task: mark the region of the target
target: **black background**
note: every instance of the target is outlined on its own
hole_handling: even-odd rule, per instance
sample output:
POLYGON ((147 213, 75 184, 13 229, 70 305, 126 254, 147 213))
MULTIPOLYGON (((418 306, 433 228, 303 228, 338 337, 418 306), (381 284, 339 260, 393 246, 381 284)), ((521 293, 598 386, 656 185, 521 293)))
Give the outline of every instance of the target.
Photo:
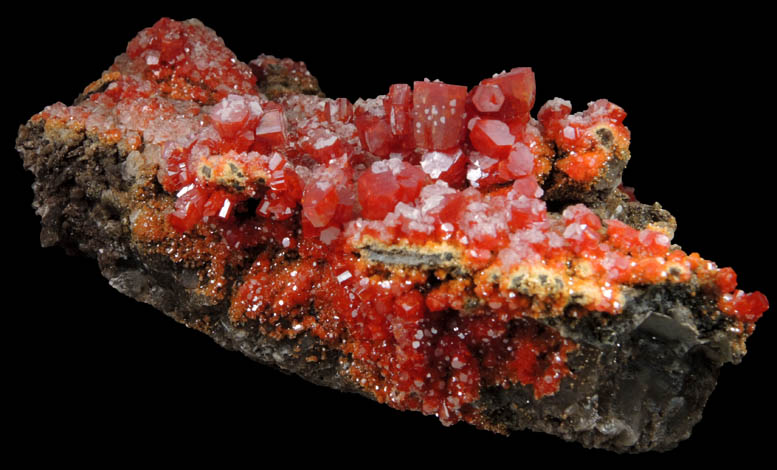
MULTIPOLYGON (((197 16, 218 33, 242 61, 263 53, 305 61, 328 96, 354 99, 386 93, 390 84, 431 78, 470 87, 492 74, 516 66, 533 66, 538 84, 537 107, 555 95, 572 101, 577 111, 594 99, 605 97, 626 109, 632 136, 632 159, 623 178, 642 202, 660 201, 679 221, 674 243, 737 271, 741 289, 762 291, 775 301, 770 281, 773 258, 771 169, 775 138, 773 120, 763 118, 774 110, 773 81, 766 73, 768 33, 760 22, 764 14, 640 12, 612 19, 599 12, 567 22, 515 8, 476 18, 474 5, 432 19, 416 7, 387 6, 375 11, 312 11, 292 3, 278 7, 226 11, 103 7, 26 11, 6 20, 4 46, 6 89, 12 108, 4 112, 5 185, 6 241, 5 368, 11 377, 4 386, 14 398, 5 405, 17 450, 48 448, 27 453, 28 457, 88 457, 100 454, 143 457, 158 449, 201 456, 244 455, 260 466, 270 454, 294 461, 302 457, 366 466, 370 461, 397 464, 413 461, 480 461, 483 466, 500 461, 549 463, 559 458, 590 459, 616 463, 636 459, 588 449, 543 434, 523 432, 505 438, 461 424, 445 429, 434 417, 399 412, 365 399, 321 388, 255 363, 108 287, 94 261, 66 256, 60 248, 39 248, 39 220, 30 207, 32 176, 24 171, 12 147, 18 125, 53 101, 69 103, 121 53, 135 33, 166 15, 179 20, 197 16)), ((681 457, 702 457, 711 461, 767 452, 769 441, 761 426, 774 420, 771 383, 775 323, 769 311, 747 344, 750 352, 739 366, 726 365, 694 435, 669 454, 644 454, 639 461, 661 463, 681 457)))

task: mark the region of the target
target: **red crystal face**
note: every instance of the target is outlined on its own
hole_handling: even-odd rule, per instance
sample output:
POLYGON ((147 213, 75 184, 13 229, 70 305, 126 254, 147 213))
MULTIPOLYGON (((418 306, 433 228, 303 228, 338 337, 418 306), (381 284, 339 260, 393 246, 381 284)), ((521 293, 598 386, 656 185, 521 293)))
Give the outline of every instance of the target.
POLYGON ((511 122, 515 121, 523 123, 527 122, 530 117, 530 112, 534 104, 536 92, 535 77, 531 68, 521 67, 512 69, 510 72, 499 74, 492 78, 483 80, 480 87, 497 86, 504 96, 503 103, 496 112, 496 117, 505 122, 511 122))
POLYGON ((477 421, 477 401, 484 386, 530 386, 536 400, 553 394, 575 374, 565 362, 577 345, 537 320, 571 312, 621 314, 631 286, 696 282, 718 298, 718 311, 740 322, 755 322, 769 306, 764 295, 737 290, 736 273, 672 246, 670 235, 657 226, 638 230, 618 220, 604 220, 583 204, 568 205, 558 214, 549 211, 545 200, 552 170, 589 189, 605 176, 617 152, 626 152, 629 136, 623 109, 603 99, 590 103, 585 111, 572 114, 572 104, 558 98, 545 103, 532 118, 536 89, 533 70, 521 67, 483 80, 473 89, 432 80, 392 85, 382 97, 354 102, 293 93, 270 100, 255 86, 271 65, 303 70, 299 63, 262 56, 249 67, 238 61, 213 32, 198 23, 163 20, 138 35, 83 102, 74 106, 52 105, 35 118, 62 129, 84 130, 127 151, 157 149, 157 178, 169 203, 162 217, 146 217, 133 225, 137 238, 152 241, 181 235, 209 240, 208 253, 218 253, 220 275, 226 266, 248 272, 233 292, 220 293, 230 301, 233 322, 255 322, 263 332, 279 339, 311 334, 349 358, 348 373, 358 385, 394 407, 438 415, 443 422, 477 421), (374 261, 375 254, 435 259, 431 266, 374 261), (604 129, 611 137, 605 146, 599 136, 604 129))
POLYGON ((449 149, 460 143, 463 133, 465 118, 465 102, 467 94, 466 87, 435 82, 414 82, 413 87, 412 129, 414 134, 416 147, 429 150, 440 150, 449 149))

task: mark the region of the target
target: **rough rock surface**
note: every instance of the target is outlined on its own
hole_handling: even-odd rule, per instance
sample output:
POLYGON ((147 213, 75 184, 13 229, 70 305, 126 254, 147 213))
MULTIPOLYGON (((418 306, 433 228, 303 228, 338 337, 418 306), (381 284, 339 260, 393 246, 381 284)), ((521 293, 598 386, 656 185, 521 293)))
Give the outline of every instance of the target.
MULTIPOLYGON (((626 301, 618 315, 596 312, 586 315, 540 316, 535 321, 556 331, 578 345, 566 361, 575 378, 562 380, 557 392, 538 398, 531 386, 484 386, 474 407, 480 412, 475 425, 501 432, 527 428, 554 434, 590 446, 630 452, 668 449, 688 437, 714 387, 720 365, 739 361, 744 353, 744 342, 753 325, 717 311, 718 292, 707 291, 698 281, 633 286, 624 291, 626 301)), ((70 253, 97 258, 102 272, 114 288, 133 298, 152 305, 181 322, 206 333, 223 346, 325 386, 375 398, 348 375, 353 358, 308 333, 282 338, 266 333, 258 320, 235 322, 229 315, 230 297, 203 289, 203 271, 214 269, 212 235, 201 231, 181 239, 139 237, 132 228, 147 206, 160 213, 170 212, 176 202, 157 182, 157 164, 139 149, 131 150, 90 132, 53 126, 40 118, 21 126, 16 144, 26 166, 36 177, 34 206, 42 221, 41 245, 60 245, 70 253), (180 257, 171 258, 169 247, 180 257)), ((559 212, 567 202, 585 201, 601 219, 618 219, 637 229, 659 227, 671 234, 675 220, 659 207, 639 204, 616 189, 626 157, 605 168, 594 188, 563 183, 564 176, 553 172, 546 183, 549 201, 558 200, 559 212)), ((271 84, 265 88, 259 75, 259 90, 272 90, 276 97, 297 93, 319 94, 314 78, 295 88, 297 68, 275 69, 271 84), (282 78, 283 70, 289 71, 291 79, 282 78)), ((372 250, 378 263, 439 267, 439 257, 396 247, 393 252, 372 250)), ((238 262, 224 266, 222 292, 234 292, 245 274, 234 267, 246 265, 238 262)), ((108 87, 110 79, 90 86, 77 102, 108 87)), ((255 257, 264 249, 261 245, 248 252, 255 257)))

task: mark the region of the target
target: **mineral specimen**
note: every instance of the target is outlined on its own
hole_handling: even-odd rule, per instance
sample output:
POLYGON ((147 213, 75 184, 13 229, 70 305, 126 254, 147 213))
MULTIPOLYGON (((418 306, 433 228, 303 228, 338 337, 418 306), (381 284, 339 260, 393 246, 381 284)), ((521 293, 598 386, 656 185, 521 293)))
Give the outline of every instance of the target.
POLYGON ((615 451, 667 450, 689 435, 714 387, 720 365, 742 359, 745 341, 768 305, 764 294, 738 291, 735 273, 671 244, 676 220, 658 205, 640 204, 620 179, 630 155, 624 109, 602 99, 573 114, 571 103, 557 97, 540 106, 534 118, 535 82, 533 70, 521 66, 486 78, 472 88, 428 80, 392 85, 384 96, 358 101, 325 98, 303 63, 263 55, 245 65, 201 22, 163 19, 138 34, 102 77, 87 87, 72 106, 52 104, 20 128, 16 146, 36 180, 34 204, 42 220, 41 242, 97 258, 112 286, 211 336, 220 344, 320 384, 361 394, 396 408, 437 416, 446 426, 461 421, 500 433, 529 428, 615 451))

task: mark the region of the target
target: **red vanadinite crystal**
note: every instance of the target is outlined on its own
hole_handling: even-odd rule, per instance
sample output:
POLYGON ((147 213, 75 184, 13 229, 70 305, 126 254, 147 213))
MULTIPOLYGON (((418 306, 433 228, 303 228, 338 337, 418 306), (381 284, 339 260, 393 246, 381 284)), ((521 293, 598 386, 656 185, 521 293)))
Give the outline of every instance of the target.
POLYGON ((266 144, 271 147, 276 147, 285 145, 287 138, 285 119, 283 112, 280 106, 273 107, 267 106, 255 131, 257 140, 266 144))
POLYGON ((319 228, 327 226, 334 216, 338 205, 339 199, 336 186, 327 180, 321 180, 307 186, 303 196, 303 209, 302 214, 314 227, 319 228))
POLYGON ((406 203, 414 201, 427 181, 427 177, 419 167, 394 159, 383 162, 376 162, 360 176, 358 183, 358 198, 362 208, 362 216, 369 219, 382 219, 397 206, 400 201, 406 203))
POLYGON ((557 98, 555 98, 542 106, 538 113, 538 119, 545 130, 546 135, 553 140, 558 138, 564 126, 563 125, 564 120, 570 115, 572 107, 570 102, 557 98))
POLYGON ((508 125, 501 121, 490 119, 477 119, 470 131, 469 137, 473 147, 484 154, 494 158, 501 159, 506 157, 510 151, 512 146, 515 141, 515 137, 510 132, 508 125))
POLYGON ((504 95, 499 87, 494 84, 483 84, 485 85, 476 86, 473 90, 472 101, 477 110, 483 113, 496 112, 500 110, 505 99, 504 95))
POLYGON ((490 79, 486 79, 481 82, 482 87, 492 85, 496 85, 502 92, 504 99, 503 104, 498 111, 497 117, 506 122, 517 120, 521 122, 527 122, 529 119, 529 114, 534 104, 536 92, 535 79, 534 74, 531 68, 520 67, 512 69, 510 72, 500 74, 490 79))
POLYGON ((420 165, 424 172, 432 179, 444 181, 451 187, 456 188, 462 188, 466 182, 466 176, 468 161, 465 154, 459 147, 445 151, 433 151, 425 152, 421 158, 420 165))
POLYGON ((190 161, 184 148, 183 148, 171 142, 165 145, 163 149, 161 162, 162 168, 160 172, 160 182, 165 190, 171 193, 175 193, 185 186, 193 183, 196 174, 194 169, 190 165, 190 161))
POLYGON ((325 128, 320 127, 304 131, 306 134, 306 138, 300 139, 299 144, 302 151, 308 154, 318 162, 322 164, 326 164, 330 160, 347 153, 347 147, 342 138, 335 133, 325 128))
POLYGON ((203 207, 203 217, 217 217, 220 219, 226 220, 230 219, 235 207, 236 201, 234 197, 231 197, 227 191, 217 190, 212 193, 203 207))
POLYGON ((390 87, 388 96, 384 103, 386 112, 392 133, 396 136, 404 136, 409 134, 412 130, 411 112, 413 104, 412 92, 409 85, 405 84, 395 84, 390 87))
POLYGON ((435 82, 427 82, 414 82, 413 89, 413 130, 417 147, 430 150, 442 150, 455 147, 461 140, 465 122, 465 113, 464 108, 467 95, 466 87, 435 82))
POLYGON ((721 297, 719 304, 720 309, 725 313, 733 316, 742 321, 749 322, 756 322, 769 307, 767 298, 761 292, 745 293, 741 290, 737 290, 732 294, 726 294, 721 297))
MULTIPOLYGON (((77 106, 52 105, 38 116, 65 127, 75 126, 130 149, 158 149, 159 181, 174 203, 163 229, 184 233, 202 227, 219 234, 231 251, 267 245, 233 294, 231 312, 234 321, 256 320, 262 329, 278 339, 308 332, 353 358, 349 372, 357 383, 394 407, 438 415, 444 423, 476 419, 475 403, 483 386, 531 385, 535 399, 554 394, 572 373, 565 361, 576 345, 534 318, 564 314, 566 306, 618 315, 625 307, 625 286, 689 282, 693 277, 719 295, 718 309, 738 321, 755 322, 769 306, 764 295, 736 290, 736 273, 672 248, 669 235, 649 227, 639 231, 617 220, 603 221, 584 204, 568 205, 559 216, 548 214, 542 186, 552 167, 580 184, 596 181, 613 155, 597 142, 596 128, 604 126, 625 146, 630 135, 622 123, 626 112, 603 99, 589 104, 587 111, 571 114, 571 103, 557 98, 540 107, 537 120, 530 118, 536 90, 532 69, 517 68, 484 80, 468 94, 466 87, 427 81, 391 85, 386 96, 354 102, 293 94, 271 101, 259 93, 252 70, 233 56, 213 32, 194 21, 180 23, 166 18, 138 35, 104 78, 109 87, 98 81, 90 98, 77 106), (436 270, 375 268, 359 253, 365 245, 439 255, 451 263, 436 270), (539 287, 552 278, 553 289, 539 287)), ((305 65, 264 55, 251 64, 261 80, 273 65, 301 74, 305 65)))
POLYGON ((203 215, 204 208, 209 198, 208 192, 197 186, 192 184, 179 191, 175 206, 175 211, 169 215, 169 221, 172 226, 180 232, 186 232, 199 222, 203 215))
MULTIPOLYGON (((258 98, 252 96, 230 95, 219 102, 211 109, 210 116, 214 126, 224 140, 235 139, 242 131, 249 130, 249 134, 255 134, 256 127, 263 112, 258 98)), ((249 140, 253 141, 254 137, 251 135, 249 140)))
POLYGON ((345 98, 339 98, 334 101, 328 101, 325 105, 325 115, 327 116, 327 120, 331 122, 338 121, 346 123, 351 121, 353 117, 353 105, 345 98))
POLYGON ((499 174, 503 179, 508 181, 525 176, 531 175, 534 165, 534 156, 528 147, 522 143, 518 142, 512 146, 506 159, 500 162, 499 170, 499 174))
POLYGON ((359 133, 361 144, 366 150, 375 155, 381 157, 387 157, 391 152, 395 145, 396 137, 392 132, 391 125, 386 118, 385 110, 374 103, 371 108, 357 107, 354 118, 354 123, 359 133))
POLYGON ((727 294, 733 292, 737 285, 737 277, 735 273, 732 268, 723 268, 718 271, 715 281, 721 292, 722 293, 727 294))

